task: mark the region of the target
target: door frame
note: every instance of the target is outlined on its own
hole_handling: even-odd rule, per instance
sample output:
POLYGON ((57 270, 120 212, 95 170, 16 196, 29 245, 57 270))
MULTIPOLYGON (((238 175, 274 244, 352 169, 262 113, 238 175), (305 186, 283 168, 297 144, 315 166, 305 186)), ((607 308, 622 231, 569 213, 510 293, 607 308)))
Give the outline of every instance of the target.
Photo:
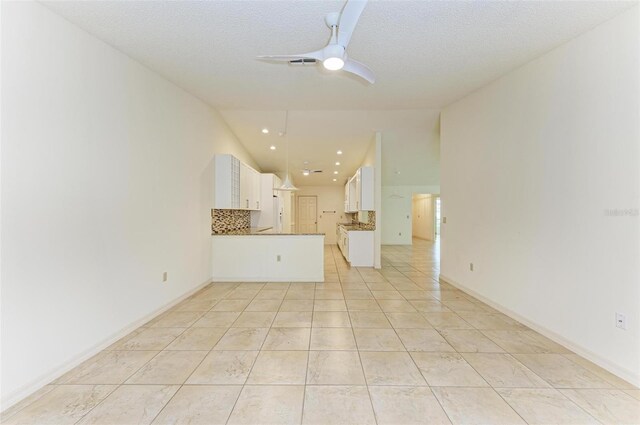
POLYGON ((318 196, 316 195, 300 195, 296 196, 296 231, 300 232, 300 219, 299 215, 300 211, 300 198, 315 198, 316 209, 316 213, 314 222, 316 227, 315 231, 317 234, 318 228, 318 199, 317 201, 318 196))

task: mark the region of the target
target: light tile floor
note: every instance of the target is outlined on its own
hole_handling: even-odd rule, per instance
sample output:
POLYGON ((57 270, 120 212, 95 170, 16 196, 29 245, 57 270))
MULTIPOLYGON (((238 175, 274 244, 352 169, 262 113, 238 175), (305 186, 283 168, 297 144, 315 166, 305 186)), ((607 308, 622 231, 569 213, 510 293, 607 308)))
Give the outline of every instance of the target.
POLYGON ((437 244, 416 240, 413 246, 383 246, 383 269, 350 268, 336 247, 325 248, 326 283, 214 283, 140 328, 22 402, 2 413, 3 424, 176 424, 269 424, 292 423, 317 424, 515 424, 519 423, 542 424, 640 423, 640 390, 466 294, 438 280, 439 253, 437 244))

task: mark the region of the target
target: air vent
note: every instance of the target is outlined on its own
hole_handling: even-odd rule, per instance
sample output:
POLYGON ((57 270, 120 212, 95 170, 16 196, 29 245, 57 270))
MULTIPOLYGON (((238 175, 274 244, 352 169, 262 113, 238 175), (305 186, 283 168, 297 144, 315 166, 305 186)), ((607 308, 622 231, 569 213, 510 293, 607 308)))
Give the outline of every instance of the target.
POLYGON ((308 58, 302 58, 300 59, 291 60, 290 59, 289 64, 298 66, 311 65, 315 65, 316 61, 316 59, 308 58))

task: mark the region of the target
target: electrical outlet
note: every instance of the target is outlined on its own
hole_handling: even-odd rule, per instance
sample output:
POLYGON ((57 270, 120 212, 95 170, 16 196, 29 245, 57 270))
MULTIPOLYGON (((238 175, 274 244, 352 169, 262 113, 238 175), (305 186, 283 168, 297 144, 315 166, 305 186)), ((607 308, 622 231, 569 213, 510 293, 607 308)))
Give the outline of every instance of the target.
POLYGON ((162 282, 167 282, 168 280, 168 272, 163 272, 163 275, 162 282))
POLYGON ((470 272, 471 270, 473 273, 474 269, 474 265, 475 264, 471 263, 469 265, 470 272))
POLYGON ((280 262, 281 260, 281 255, 277 255, 277 262, 280 262))
POLYGON ((620 313, 616 313, 616 327, 621 329, 626 330, 626 317, 624 314, 620 313))
POLYGON ((447 219, 446 217, 442 217, 442 223, 445 224, 447 223, 447 219))

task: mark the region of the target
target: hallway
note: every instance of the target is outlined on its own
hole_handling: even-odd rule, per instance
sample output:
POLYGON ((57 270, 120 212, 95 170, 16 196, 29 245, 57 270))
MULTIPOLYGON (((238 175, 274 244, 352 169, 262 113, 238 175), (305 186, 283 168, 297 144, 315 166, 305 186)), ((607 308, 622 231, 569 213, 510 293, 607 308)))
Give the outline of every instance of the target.
POLYGON ((383 246, 383 269, 350 269, 335 246, 325 248, 326 282, 321 284, 257 283, 213 283, 4 413, 5 424, 41 423, 124 424, 143 423, 258 424, 294 423, 323 424, 338 423, 361 424, 529 423, 536 424, 638 423, 640 391, 557 344, 447 284, 438 282, 439 244, 416 239, 413 246, 383 246))

